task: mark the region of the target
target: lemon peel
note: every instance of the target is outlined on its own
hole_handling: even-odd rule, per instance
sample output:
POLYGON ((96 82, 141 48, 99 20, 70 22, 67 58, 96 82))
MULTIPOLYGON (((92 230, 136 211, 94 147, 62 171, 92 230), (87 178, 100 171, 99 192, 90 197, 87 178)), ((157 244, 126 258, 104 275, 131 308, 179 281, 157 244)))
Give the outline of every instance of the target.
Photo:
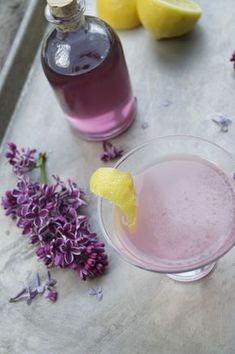
POLYGON ((136 196, 133 179, 130 173, 126 172, 113 168, 98 168, 93 174, 90 179, 90 190, 95 194, 101 197, 110 201, 122 211, 125 215, 127 219, 128 226, 129 232, 134 232, 135 228, 136 219, 137 211, 136 200, 136 196))

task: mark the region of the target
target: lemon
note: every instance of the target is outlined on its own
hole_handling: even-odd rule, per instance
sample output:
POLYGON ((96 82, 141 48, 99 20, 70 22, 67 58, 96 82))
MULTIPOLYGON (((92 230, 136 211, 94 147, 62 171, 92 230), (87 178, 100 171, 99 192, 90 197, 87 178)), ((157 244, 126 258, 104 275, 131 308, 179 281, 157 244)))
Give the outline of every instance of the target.
POLYGON ((97 6, 98 16, 105 21, 115 29, 129 29, 139 26, 140 22, 137 11, 137 0, 97 0, 97 6))
POLYGON ((137 2, 138 12, 142 23, 147 30, 157 39, 169 38, 174 37, 180 36, 190 31, 194 26, 200 17, 202 13, 201 7, 191 0, 138 0, 137 2))
POLYGON ((134 232, 136 219, 137 210, 136 203, 136 196, 133 179, 130 173, 119 170, 112 168, 100 168, 94 172, 90 179, 90 190, 95 194, 99 196, 112 202, 115 206, 119 207, 121 211, 125 214, 127 220, 128 226, 130 232, 134 232))

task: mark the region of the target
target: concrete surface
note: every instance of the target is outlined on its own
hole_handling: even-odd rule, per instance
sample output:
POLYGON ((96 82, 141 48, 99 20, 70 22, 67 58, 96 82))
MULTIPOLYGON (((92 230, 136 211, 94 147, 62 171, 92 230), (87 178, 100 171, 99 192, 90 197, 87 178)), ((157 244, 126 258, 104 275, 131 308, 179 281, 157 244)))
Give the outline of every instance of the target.
MULTIPOLYGON (((26 80, 40 42, 44 33, 46 26, 46 21, 44 18, 44 11, 45 3, 40 0, 30 0, 24 14, 24 16, 18 28, 13 42, 9 50, 6 50, 6 42, 1 38, 2 47, 7 51, 7 57, 0 73, 0 115, 1 119, 0 130, 0 141, 1 141, 13 113, 22 89, 26 80)), ((9 31, 9 23, 7 28, 0 32, 2 38, 4 37, 4 33, 9 31)), ((7 6, 4 4, 3 9, 7 6)), ((0 11, 0 18, 2 15, 0 11)))
POLYGON ((26 8, 28 0, 10 0, 6 1, 4 0, 0 0, 0 41, 1 45, 0 48, 0 71, 2 67, 8 54, 18 29, 26 8))
MULTIPOLYGON (((101 278, 88 283, 78 281, 71 271, 56 270, 52 272, 58 280, 59 300, 53 305, 40 298, 29 307, 25 303, 9 304, 8 299, 19 289, 20 283, 31 272, 41 271, 45 268, 36 259, 32 250, 11 221, 0 212, 1 233, 0 256, 0 329, 0 354, 168 354, 235 354, 235 248, 219 261, 216 269, 209 277, 193 284, 179 284, 162 275, 140 270, 124 262, 107 246, 110 259, 109 271, 101 278), (87 295, 88 287, 96 285, 103 287, 104 297, 102 303, 87 295)), ((138 98, 138 117, 132 128, 114 142, 118 145, 123 145, 127 150, 150 138, 170 134, 191 134, 207 138, 221 145, 235 155, 235 77, 229 58, 234 48, 235 25, 233 11, 233 0, 227 0, 225 9, 223 0, 212 2, 200 0, 205 15, 193 33, 183 38, 158 43, 152 40, 142 28, 133 31, 120 33, 126 55, 135 92, 138 98), (218 111, 230 116, 234 122, 228 134, 221 133, 209 117, 218 111), (141 122, 149 122, 149 129, 141 129, 141 122), (172 101, 170 105, 166 104, 166 100, 172 101)), ((69 128, 42 73, 38 55, 2 145, 0 161, 0 194, 12 187, 15 181, 6 165, 2 154, 7 141, 11 140, 22 146, 30 146, 49 153, 49 172, 58 174, 63 178, 72 177, 87 189, 88 178, 94 169, 102 165, 98 157, 101 144, 82 141, 69 128)), ((101 236, 97 220, 95 197, 91 195, 88 209, 92 224, 101 236)), ((90 13, 94 11, 91 2, 90 13)))

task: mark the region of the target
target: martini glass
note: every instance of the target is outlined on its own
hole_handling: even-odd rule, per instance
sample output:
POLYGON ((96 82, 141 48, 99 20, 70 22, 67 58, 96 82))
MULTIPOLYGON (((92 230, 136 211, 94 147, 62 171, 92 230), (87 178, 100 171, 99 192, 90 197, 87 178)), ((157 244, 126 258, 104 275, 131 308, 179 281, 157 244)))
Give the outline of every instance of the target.
MULTIPOLYGON (((187 186, 195 194, 200 194, 203 189, 199 182, 194 181, 193 171, 198 162, 203 162, 201 172, 196 171, 198 176, 203 172, 207 180, 206 186, 216 193, 215 202, 210 208, 206 209, 209 204, 210 194, 195 211, 194 198, 192 200, 192 207, 185 211, 185 217, 182 225, 182 217, 183 204, 174 209, 174 217, 175 226, 173 230, 166 224, 162 224, 161 232, 164 236, 164 226, 170 230, 165 230, 165 237, 155 233, 159 228, 158 219, 153 219, 153 214, 159 206, 157 193, 151 200, 144 201, 142 197, 138 200, 139 196, 137 191, 138 216, 143 214, 145 219, 143 222, 148 225, 147 229, 142 228, 140 216, 138 228, 143 231, 141 235, 133 234, 128 235, 127 228, 122 228, 122 233, 116 224, 117 215, 120 220, 118 209, 112 206, 110 202, 102 198, 98 199, 98 214, 102 231, 107 241, 124 260, 133 265, 146 270, 167 274, 172 279, 183 282, 190 282, 203 278, 213 270, 217 260, 230 250, 235 243, 235 184, 233 177, 235 161, 231 155, 220 146, 201 138, 189 136, 167 136, 154 139, 137 147, 124 156, 115 166, 116 169, 130 172, 134 178, 134 182, 138 184, 139 178, 147 171, 154 184, 156 170, 150 168, 167 161, 185 161, 191 164, 186 170, 189 175, 189 179, 185 179, 187 186), (200 226, 202 231, 189 224, 192 222, 192 213, 196 213, 196 218, 193 222, 200 226), (169 232, 173 232, 174 239, 167 243, 165 238, 170 237, 169 232), (206 216, 208 212, 208 225, 206 225, 206 216), (149 227, 153 221, 156 227, 149 227), (218 188, 213 187, 214 183, 218 183, 218 188), (179 224, 175 223, 178 216, 179 224), (189 184, 192 178, 192 185, 189 184), (205 233, 205 228, 209 230, 205 233), (210 171, 208 175, 206 170, 210 171), (187 235, 187 226, 189 231, 187 235)), ((177 173, 167 176, 166 185, 161 186, 163 195, 168 195, 168 186, 176 184, 177 173)), ((142 179, 142 187, 146 180, 142 179)), ((200 203, 200 199, 196 201, 196 197, 195 202, 200 203)), ((177 188, 173 191, 177 193, 177 188)))

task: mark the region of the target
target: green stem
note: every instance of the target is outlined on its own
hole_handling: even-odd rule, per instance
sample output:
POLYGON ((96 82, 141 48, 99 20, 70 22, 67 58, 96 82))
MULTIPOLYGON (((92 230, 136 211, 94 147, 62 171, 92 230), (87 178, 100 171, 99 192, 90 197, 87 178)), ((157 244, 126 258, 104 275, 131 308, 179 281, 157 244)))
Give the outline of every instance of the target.
POLYGON ((46 160, 47 158, 46 153, 40 153, 38 161, 38 166, 40 170, 40 182, 44 184, 48 183, 47 182, 46 167, 46 160))

